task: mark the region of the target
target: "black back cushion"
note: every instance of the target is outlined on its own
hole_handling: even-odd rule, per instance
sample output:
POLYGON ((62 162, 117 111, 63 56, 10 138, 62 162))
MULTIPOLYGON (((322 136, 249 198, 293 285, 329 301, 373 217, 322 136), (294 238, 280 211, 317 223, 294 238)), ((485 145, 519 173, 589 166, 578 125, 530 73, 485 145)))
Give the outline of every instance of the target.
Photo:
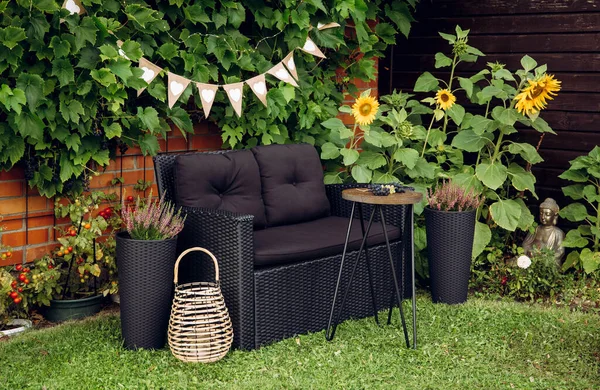
POLYGON ((175 186, 176 202, 180 206, 198 207, 223 210, 240 213, 254 215, 254 228, 264 228, 266 224, 265 211, 261 196, 261 184, 258 166, 252 152, 247 150, 219 154, 197 153, 180 155, 176 157, 175 166, 175 186))
POLYGON ((252 149, 259 167, 262 186, 262 193, 268 226, 286 225, 318 219, 330 215, 330 205, 326 195, 323 179, 323 169, 316 149, 308 144, 295 144, 293 145, 279 145, 259 146, 252 149))

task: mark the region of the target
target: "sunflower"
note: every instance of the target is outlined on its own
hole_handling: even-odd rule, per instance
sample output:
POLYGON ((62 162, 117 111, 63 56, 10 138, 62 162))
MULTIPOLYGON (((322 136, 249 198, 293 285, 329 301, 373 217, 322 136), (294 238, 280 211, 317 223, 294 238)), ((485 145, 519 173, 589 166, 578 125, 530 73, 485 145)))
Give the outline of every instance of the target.
POLYGON ((556 96, 561 87, 561 82, 555 79, 553 75, 545 74, 536 80, 528 80, 528 85, 518 94, 514 98, 517 102, 515 108, 521 113, 532 115, 547 107, 547 100, 552 100, 554 95, 556 96))
POLYGON ((442 110, 447 110, 453 106, 456 100, 456 98, 449 89, 440 89, 436 94, 436 102, 442 110))
POLYGON ((379 104, 377 100, 371 96, 362 96, 357 99, 352 107, 352 113, 356 121, 360 125, 367 125, 371 124, 374 120, 379 108, 379 104))

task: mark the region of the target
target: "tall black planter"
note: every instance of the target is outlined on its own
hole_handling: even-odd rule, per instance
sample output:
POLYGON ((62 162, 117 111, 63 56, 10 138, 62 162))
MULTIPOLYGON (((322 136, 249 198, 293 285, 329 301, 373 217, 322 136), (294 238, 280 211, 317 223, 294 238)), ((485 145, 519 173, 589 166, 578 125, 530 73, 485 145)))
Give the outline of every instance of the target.
POLYGON ((131 239, 127 232, 119 232, 116 238, 116 251, 119 280, 119 286, 121 321, 122 334, 126 348, 131 349, 143 348, 148 349, 160 349, 165 345, 168 323, 173 295, 173 273, 176 256, 176 250, 177 238, 153 241, 131 239))
POLYGON ((429 270, 433 303, 440 303, 455 304, 464 303, 467 299, 475 224, 476 211, 440 211, 426 208, 425 213, 429 270))

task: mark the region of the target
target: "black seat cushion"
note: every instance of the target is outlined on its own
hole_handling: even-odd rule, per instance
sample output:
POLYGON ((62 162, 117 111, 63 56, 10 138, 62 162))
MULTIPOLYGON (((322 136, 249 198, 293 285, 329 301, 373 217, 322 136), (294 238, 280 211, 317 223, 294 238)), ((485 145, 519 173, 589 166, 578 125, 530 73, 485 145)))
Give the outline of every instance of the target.
MULTIPOLYGON (((329 256, 342 254, 349 219, 331 216, 313 221, 290 225, 269 228, 254 232, 254 267, 263 267, 323 258, 329 256)), ((359 220, 354 220, 349 241, 349 250, 359 250, 362 238, 362 234, 359 220)), ((370 246, 384 243, 385 239, 380 222, 373 222, 367 242, 370 246)), ((400 229, 391 225, 386 225, 390 242, 400 239, 400 229)), ((368 225, 365 220, 365 230, 368 225)))
POLYGON ((316 149, 310 144, 295 144, 293 145, 279 145, 259 146, 252 149, 259 167, 261 178, 263 198, 268 226, 275 226, 299 223, 329 216, 330 210, 330 205, 326 195, 323 179, 323 168, 316 149))
POLYGON ((213 209, 225 210, 233 212, 254 215, 254 228, 264 228, 266 224, 265 211, 261 196, 261 184, 258 166, 251 150, 244 150, 219 154, 201 153, 184 154, 176 157, 175 166, 175 193, 176 201, 179 206, 199 207, 213 209))

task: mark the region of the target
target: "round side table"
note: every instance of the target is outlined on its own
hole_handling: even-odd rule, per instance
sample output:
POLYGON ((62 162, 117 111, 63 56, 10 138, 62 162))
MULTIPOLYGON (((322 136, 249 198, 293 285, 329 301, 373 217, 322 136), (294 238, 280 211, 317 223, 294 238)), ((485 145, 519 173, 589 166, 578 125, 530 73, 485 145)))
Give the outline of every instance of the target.
MULTIPOLYGON (((369 266, 367 247, 367 240, 375 215, 379 213, 381 223, 390 262, 396 298, 398 302, 400 317, 407 347, 410 347, 406 322, 402 305, 402 295, 399 288, 398 280, 390 246, 383 210, 382 206, 408 206, 408 222, 404 228, 404 232, 410 234, 410 239, 406 240, 406 233, 402 240, 402 253, 405 253, 407 240, 410 245, 411 268, 413 328, 413 349, 417 348, 416 309, 415 281, 414 240, 414 204, 419 203, 423 197, 421 193, 409 191, 382 196, 375 196, 368 188, 345 189, 342 193, 343 199, 353 202, 338 277, 325 338, 331 342, 333 338, 351 286, 355 271, 364 249, 368 270, 369 266), (359 207, 359 217, 363 234, 361 245, 356 257, 351 275, 345 290, 343 298, 335 319, 333 319, 338 294, 352 225, 357 203, 359 207), (367 227, 365 232, 362 212, 362 204, 373 205, 367 227)), ((372 281, 369 270, 369 280, 373 302, 375 321, 379 324, 372 281)), ((390 323, 394 297, 392 296, 388 317, 388 324, 390 323)), ((402 271, 405 263, 401 261, 402 271)))

